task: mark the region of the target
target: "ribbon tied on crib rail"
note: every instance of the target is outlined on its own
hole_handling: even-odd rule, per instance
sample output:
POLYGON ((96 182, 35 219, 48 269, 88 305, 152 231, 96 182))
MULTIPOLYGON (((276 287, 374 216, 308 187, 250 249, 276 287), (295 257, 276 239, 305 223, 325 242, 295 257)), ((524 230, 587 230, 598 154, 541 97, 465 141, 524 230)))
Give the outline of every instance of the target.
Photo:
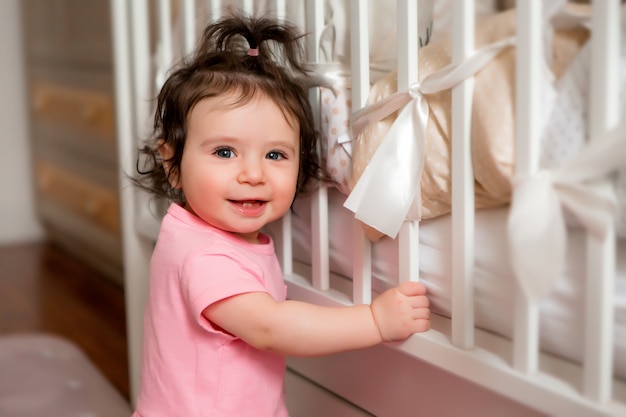
POLYGON ((575 154, 566 159, 559 167, 551 170, 541 170, 529 176, 513 179, 513 193, 508 222, 508 237, 513 269, 521 287, 527 297, 532 300, 538 300, 548 294, 557 278, 561 276, 564 269, 567 237, 567 229, 562 208, 566 207, 589 233, 603 239, 614 222, 617 204, 614 191, 599 186, 597 181, 622 166, 626 166, 626 123, 610 131, 606 137, 589 142, 575 154))
POLYGON ((424 164, 426 127, 428 122, 429 110, 425 95, 432 94, 454 87, 477 72, 505 49, 515 44, 515 37, 509 37, 477 50, 463 62, 451 64, 427 76, 421 81, 410 86, 408 91, 395 93, 382 100, 353 113, 351 124, 352 135, 355 139, 366 127, 383 119, 396 111, 401 110, 396 119, 382 141, 344 204, 345 207, 354 212, 357 219, 392 238, 396 237, 405 219, 421 220, 421 199, 420 182, 424 164))

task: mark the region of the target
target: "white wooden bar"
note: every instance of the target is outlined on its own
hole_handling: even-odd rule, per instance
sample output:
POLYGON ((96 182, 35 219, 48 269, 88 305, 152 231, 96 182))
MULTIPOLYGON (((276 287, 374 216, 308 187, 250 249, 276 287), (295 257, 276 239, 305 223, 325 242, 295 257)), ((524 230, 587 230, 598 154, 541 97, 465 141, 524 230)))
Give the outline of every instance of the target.
POLYGON ((172 17, 170 0, 159 0, 157 4, 158 20, 157 28, 159 39, 159 47, 158 54, 160 72, 157 78, 158 84, 160 85, 165 82, 166 71, 171 67, 173 60, 173 47, 172 24, 173 20, 172 17))
MULTIPOLYGON (((307 33, 305 46, 307 61, 314 64, 319 63, 320 59, 320 51, 319 46, 320 40, 324 27, 324 0, 310 0, 306 2, 306 7, 305 32, 307 33)), ((318 88, 312 88, 309 92, 309 99, 311 103, 314 118, 317 126, 319 126, 320 104, 320 93, 318 88)))
POLYGON ((255 5, 254 0, 241 0, 241 7, 244 13, 249 16, 254 15, 255 9, 255 5))
MULTIPOLYGON (((328 202, 327 190, 324 186, 316 190, 311 201, 311 235, 312 283, 313 287, 319 290, 329 290, 329 245, 328 202)), ((308 36, 308 41, 306 45, 308 61, 312 63, 318 63, 320 59, 319 42, 324 26, 324 1, 308 1, 307 19, 306 23, 308 36)), ((312 106, 315 125, 320 127, 320 95, 319 88, 309 90, 309 99, 312 106)))
POLYGON ((277 19, 282 20, 288 19, 287 18, 287 9, 286 0, 276 0, 275 3, 275 11, 277 19))
POLYGON ((216 20, 220 18, 222 14, 223 10, 223 1, 221 0, 206 0, 209 4, 210 16, 212 20, 216 20))
POLYGON ((355 221, 353 225, 354 243, 353 254, 353 304, 369 304, 371 300, 371 244, 365 235, 362 226, 359 222, 355 221))
POLYGON ((143 134, 148 132, 151 115, 149 101, 151 94, 151 81, 148 75, 152 72, 150 66, 151 60, 149 43, 148 0, 137 0, 132 3, 131 15, 132 27, 132 55, 133 59, 132 72, 132 83, 134 88, 135 120, 135 134, 143 134))
MULTIPOLYGON (((590 399, 602 403, 608 402, 612 394, 613 336, 614 319, 613 300, 615 273, 615 230, 612 228, 603 241, 587 234, 587 267, 585 344, 583 393, 590 399)), ((620 2, 616 0, 606 0, 592 2, 591 70, 589 126, 590 140, 603 140, 608 131, 618 125, 620 113, 619 90, 614 86, 619 86, 620 44, 620 2)), ((610 192, 608 182, 600 185, 610 192)))
POLYGON ((128 347, 130 397, 133 406, 139 392, 143 329, 143 311, 145 304, 149 273, 149 260, 153 243, 140 237, 136 228, 136 215, 139 210, 135 189, 126 182, 126 173, 133 172, 136 166, 137 126, 143 127, 148 115, 144 106, 136 106, 134 98, 147 96, 145 86, 149 85, 148 78, 143 85, 136 82, 137 74, 142 70, 146 73, 150 61, 146 58, 147 32, 147 1, 133 1, 131 7, 123 0, 112 0, 111 6, 115 80, 116 108, 116 126, 117 132, 120 187, 121 219, 124 259, 139 259, 139 262, 124 262, 126 316, 128 347), (137 51, 140 55, 135 55, 135 48, 139 45, 144 45, 137 51))
POLYGON ((353 112, 365 106, 370 87, 369 50, 369 33, 368 2, 363 0, 350 0, 350 36, 351 58, 352 94, 353 112))
MULTIPOLYGON (((542 37, 542 5, 540 0, 528 0, 517 3, 517 47, 516 70, 516 134, 515 157, 516 175, 521 176, 527 175, 537 170, 538 162, 541 106, 540 95, 541 60, 544 59, 542 37)), ((515 311, 513 364, 515 368, 524 373, 533 373, 538 369, 539 329, 538 323, 539 311, 536 301, 527 299, 519 286, 516 292, 515 311)))
MULTIPOLYGON (((361 0, 350 0, 350 17, 352 88, 352 110, 356 111, 364 106, 366 102, 370 84, 369 63, 368 2, 361 0)), ((354 243, 353 254, 353 303, 358 304, 371 302, 371 243, 365 236, 361 223, 355 220, 353 226, 353 239, 354 243)))
POLYGON ((288 275, 293 273, 293 248, 292 225, 292 216, 291 211, 288 211, 281 219, 280 237, 277 246, 279 260, 283 274, 288 275))
POLYGON ((183 26, 183 48, 185 54, 188 54, 192 52, 195 46, 196 42, 196 21, 195 16, 196 12, 195 5, 195 0, 183 0, 182 8, 183 26))
POLYGON ((312 279, 313 287, 319 290, 329 290, 329 229, 328 206, 328 191, 326 187, 319 187, 316 191, 312 199, 312 205, 311 209, 312 217, 312 252, 311 254, 313 262, 312 267, 312 279))
MULTIPOLYGON (((324 26, 324 0, 306 0, 306 9, 305 28, 308 35, 306 38, 306 42, 307 60, 310 62, 319 62, 320 57, 319 44, 320 37, 324 26)), ((319 110, 314 108, 314 111, 319 110)))
POLYGON ((407 91, 410 85, 418 81, 418 51, 419 47, 418 40, 419 29, 417 24, 418 20, 418 2, 414 0, 397 0, 397 48, 398 52, 397 56, 398 78, 398 91, 407 91))
POLYGON ((399 281, 400 283, 408 281, 419 281, 419 261, 420 257, 419 250, 419 221, 405 221, 402 225, 398 238, 399 262, 399 281))
MULTIPOLYGON (((455 346, 465 349, 474 348, 474 286, 473 282, 474 264, 474 222, 475 216, 474 179, 471 152, 471 126, 473 87, 473 78, 469 78, 452 89, 452 207, 451 215, 452 219, 452 303, 451 310, 452 330, 451 340, 455 346)), ((452 62, 462 62, 470 56, 474 49, 474 36, 475 28, 474 15, 475 5, 473 0, 457 0, 453 14, 453 29, 452 62)))
MULTIPOLYGON (((308 61, 313 62, 319 62, 319 51, 317 45, 319 37, 323 28, 323 0, 316 0, 312 1, 307 1, 306 7, 308 7, 306 15, 305 28, 309 34, 306 39, 305 49, 307 54, 308 61)), ((289 210, 281 220, 281 228, 280 243, 278 241, 279 259, 284 276, 293 274, 293 245, 292 222, 292 214, 289 210)), ((321 239, 312 237, 312 264, 315 264, 315 259, 320 257, 320 252, 321 239)), ((318 99, 319 94, 312 90, 309 96, 312 104, 315 119, 319 118, 318 99)), ((276 17, 286 17, 286 5, 285 1, 275 1, 275 7, 276 17)), ((319 223, 320 210, 315 211, 315 203, 312 201, 312 224, 319 223)), ((319 284, 321 275, 318 272, 317 278, 312 278, 313 284, 318 283, 316 287, 322 288, 324 286, 319 284)), ((311 272, 314 277, 316 272, 311 272)))
MULTIPOLYGON (((419 31, 418 24, 418 2, 414 0, 397 0, 397 47, 398 55, 397 59, 398 75, 398 91, 407 91, 410 85, 418 81, 418 35, 419 31)), ((400 230, 398 239, 399 255, 399 282, 414 280, 419 281, 419 221, 405 221, 400 230)))

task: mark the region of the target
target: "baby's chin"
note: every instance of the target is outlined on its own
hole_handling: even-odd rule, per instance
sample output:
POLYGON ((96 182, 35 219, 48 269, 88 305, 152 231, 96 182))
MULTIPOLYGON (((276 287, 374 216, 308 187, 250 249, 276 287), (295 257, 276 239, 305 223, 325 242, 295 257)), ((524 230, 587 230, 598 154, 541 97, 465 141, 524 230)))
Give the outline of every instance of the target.
POLYGON ((228 231, 232 234, 248 242, 256 244, 261 243, 266 243, 267 239, 261 238, 262 234, 257 230, 258 231, 248 232, 228 231))
POLYGON ((226 225, 218 226, 220 225, 215 226, 225 231, 236 235, 245 236, 252 236, 256 237, 260 232, 265 223, 261 225, 249 225, 247 226, 242 224, 236 225, 226 225))

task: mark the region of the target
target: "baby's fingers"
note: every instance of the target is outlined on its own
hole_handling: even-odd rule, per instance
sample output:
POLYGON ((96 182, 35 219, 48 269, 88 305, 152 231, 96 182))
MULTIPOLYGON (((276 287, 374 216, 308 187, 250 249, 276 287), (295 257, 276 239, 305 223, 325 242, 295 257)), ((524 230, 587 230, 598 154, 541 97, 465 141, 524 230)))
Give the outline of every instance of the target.
POLYGON ((420 333, 425 332, 430 329, 430 320, 427 318, 421 318, 413 321, 413 330, 412 328, 413 333, 420 333))
POLYGON ((412 313, 412 318, 415 320, 429 320, 430 316, 430 309, 428 308, 415 308, 412 313))
POLYGON ((410 304, 412 308, 429 308, 430 304, 429 300, 426 296, 420 295, 422 296, 414 296, 409 298, 410 300, 410 304))
POLYGON ((402 283, 398 286, 398 290, 404 295, 409 296, 416 296, 425 295, 427 291, 425 286, 418 282, 414 282, 410 281, 402 283))
POLYGON ((412 316, 413 320, 411 324, 413 332, 416 333, 421 333, 427 331, 430 327, 430 309, 427 307, 422 307, 418 308, 414 308, 412 316))

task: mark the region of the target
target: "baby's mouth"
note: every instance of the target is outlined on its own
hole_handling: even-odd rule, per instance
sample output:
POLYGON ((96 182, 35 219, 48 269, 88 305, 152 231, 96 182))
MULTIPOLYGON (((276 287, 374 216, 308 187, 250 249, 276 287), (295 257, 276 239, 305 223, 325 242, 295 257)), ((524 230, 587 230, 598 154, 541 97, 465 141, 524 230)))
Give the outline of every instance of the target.
POLYGON ((260 214, 264 212, 267 201, 263 200, 258 200, 252 199, 250 200, 229 200, 232 205, 242 214, 249 216, 255 216, 260 214))
POLYGON ((265 203, 265 201, 261 200, 230 200, 231 203, 235 204, 240 205, 245 208, 250 208, 255 207, 261 205, 265 203))

